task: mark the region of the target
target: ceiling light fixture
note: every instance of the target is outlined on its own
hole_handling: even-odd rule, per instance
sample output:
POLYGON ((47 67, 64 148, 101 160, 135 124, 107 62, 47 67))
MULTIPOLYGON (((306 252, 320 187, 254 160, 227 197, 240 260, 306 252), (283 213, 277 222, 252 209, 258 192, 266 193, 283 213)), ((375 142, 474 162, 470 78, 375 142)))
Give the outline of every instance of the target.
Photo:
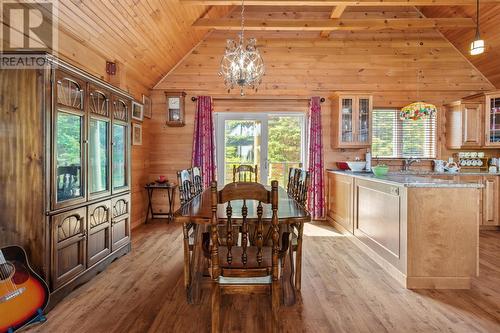
MULTIPOLYGON (((418 101, 420 96, 419 95, 420 78, 422 70, 418 68, 417 73, 417 81, 416 79, 417 87, 416 92, 417 102, 414 102, 402 108, 400 112, 400 120, 414 120, 427 119, 432 118, 437 111, 437 107, 434 104, 426 103, 422 101, 418 101)), ((419 60, 419 51, 417 51, 417 63, 419 60)), ((424 45, 420 41, 420 46, 424 45)))
POLYGON ((470 48, 470 54, 474 56, 474 55, 478 55, 483 53, 485 49, 485 45, 484 40, 482 40, 480 36, 479 23, 479 0, 477 0, 476 13, 476 31, 475 40, 471 43, 470 48))
POLYGON ((225 86, 228 88, 228 92, 236 86, 240 86, 240 95, 244 96, 244 88, 248 87, 256 91, 261 81, 265 71, 263 60, 256 46, 256 39, 251 37, 245 47, 244 32, 244 0, 242 0, 241 11, 241 29, 238 42, 232 39, 228 39, 226 45, 225 53, 221 60, 219 75, 223 77, 225 86))

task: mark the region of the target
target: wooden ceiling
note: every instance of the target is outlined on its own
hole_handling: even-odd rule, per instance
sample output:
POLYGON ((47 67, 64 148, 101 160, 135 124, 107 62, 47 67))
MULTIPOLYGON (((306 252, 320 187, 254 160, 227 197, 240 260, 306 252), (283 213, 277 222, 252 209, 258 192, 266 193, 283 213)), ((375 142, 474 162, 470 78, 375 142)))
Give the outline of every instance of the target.
MULTIPOLYGON (((327 38, 322 38, 319 31, 249 31, 246 36, 256 37, 266 65, 266 74, 258 94, 265 95, 307 95, 315 92, 324 96, 337 90, 385 92, 400 101, 417 97, 417 71, 422 70, 419 86, 421 96, 431 96, 441 102, 461 97, 473 92, 494 88, 482 74, 475 68, 435 29, 412 29, 407 31, 395 30, 367 31, 332 31, 327 38)), ((196 48, 175 70, 155 87, 161 89, 180 89, 213 94, 225 94, 222 78, 217 76, 220 58, 223 53, 226 38, 236 37, 236 31, 215 31, 196 48)), ((246 9, 247 20, 267 18, 291 20, 295 19, 312 20, 330 18, 332 7, 285 7, 253 6, 246 9)), ((392 6, 382 11, 376 7, 348 7, 341 17, 351 19, 418 18, 421 14, 412 7, 396 7, 392 6)), ((228 18, 236 18, 239 13, 233 12, 228 18)))
MULTIPOLYGON (((233 19, 236 23, 239 18, 239 1, 203 0, 125 0, 100 1, 67 0, 58 2, 59 46, 59 56, 83 67, 92 73, 112 82, 138 96, 152 87, 178 66, 186 68, 186 63, 206 68, 206 73, 215 73, 213 78, 217 80, 216 70, 218 58, 223 51, 223 38, 236 34, 223 31, 212 33, 213 37, 206 39, 212 20, 223 18, 233 19), (120 74, 116 79, 105 74, 105 60, 117 61, 120 74), (208 51, 208 59, 199 54, 208 51), (211 23, 203 25, 199 19, 211 23), (198 21, 199 27, 192 27, 198 21), (200 48, 193 49, 201 42, 200 48)), ((316 20, 317 27, 308 32, 299 29, 279 34, 275 31, 255 32, 266 52, 272 53, 276 44, 281 39, 307 55, 293 66, 303 66, 305 72, 316 64, 306 63, 321 58, 336 63, 338 58, 355 51, 359 52, 353 59, 360 64, 352 68, 344 67, 345 71, 361 70, 361 61, 367 60, 380 71, 381 52, 397 58, 401 67, 411 63, 417 52, 415 48, 405 46, 423 39, 427 42, 420 50, 428 63, 435 59, 435 64, 442 64, 445 68, 460 64, 464 71, 472 71, 463 77, 464 81, 457 81, 456 73, 461 68, 453 68, 449 80, 461 88, 485 79, 465 61, 452 56, 453 51, 433 28, 442 27, 442 33, 468 58, 467 47, 473 35, 474 0, 329 0, 307 1, 272 0, 246 0, 246 4, 262 4, 266 6, 247 6, 247 18, 262 25, 262 20, 287 20, 288 24, 297 25, 297 20, 316 20), (351 19, 363 19, 366 23, 378 21, 377 32, 373 34, 355 33, 351 30, 363 30, 363 24, 351 19), (427 5, 419 8, 429 20, 414 21, 422 17, 412 5, 427 5), (375 54, 365 48, 368 42, 378 45, 375 54), (435 6, 440 3, 457 4, 462 6, 435 6), (401 26, 401 19, 413 20, 401 26), (453 30, 442 26, 452 24, 453 30), (358 27, 345 27, 350 24, 358 27), (457 28, 458 24, 466 28, 457 28)), ((499 0, 480 0, 488 3, 482 6, 481 31, 488 46, 486 54, 469 59, 495 86, 500 87, 500 27, 495 16, 500 16, 499 0)), ((271 55, 266 58, 270 66, 287 67, 274 62, 271 55)), ((402 68, 388 68, 384 75, 393 75, 402 68)), ((174 79, 181 73, 180 69, 172 74, 174 79)), ((273 86, 277 83, 267 82, 273 86)))
MULTIPOLYGON (((477 68, 483 73, 496 88, 500 88, 500 4, 485 4, 480 6, 480 27, 481 37, 485 40, 486 46, 486 50, 484 54, 476 56, 470 56, 469 51, 470 44, 475 36, 475 29, 454 29, 450 30, 444 29, 441 30, 445 37, 477 68)), ((421 12, 427 17, 475 17, 476 13, 475 6, 444 6, 440 7, 427 7, 421 8, 421 12)))

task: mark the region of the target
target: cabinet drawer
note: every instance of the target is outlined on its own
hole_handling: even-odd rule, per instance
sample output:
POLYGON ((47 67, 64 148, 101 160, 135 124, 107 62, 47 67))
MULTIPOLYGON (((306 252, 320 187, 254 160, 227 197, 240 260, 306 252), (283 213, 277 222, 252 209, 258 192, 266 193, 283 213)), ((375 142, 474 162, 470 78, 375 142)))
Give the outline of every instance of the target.
POLYGON ((101 260, 111 253, 111 201, 109 200, 88 206, 88 222, 87 227, 88 231, 87 248, 87 261, 89 267, 93 265, 101 260))
POLYGON ((111 228, 112 236, 112 251, 117 250, 130 242, 130 195, 125 195, 112 199, 112 224, 111 228))
POLYGON ((86 237, 87 233, 86 226, 86 216, 87 212, 85 207, 56 215, 51 218, 52 240, 52 256, 51 281, 53 290, 58 288, 68 282, 81 273, 86 270, 86 237))

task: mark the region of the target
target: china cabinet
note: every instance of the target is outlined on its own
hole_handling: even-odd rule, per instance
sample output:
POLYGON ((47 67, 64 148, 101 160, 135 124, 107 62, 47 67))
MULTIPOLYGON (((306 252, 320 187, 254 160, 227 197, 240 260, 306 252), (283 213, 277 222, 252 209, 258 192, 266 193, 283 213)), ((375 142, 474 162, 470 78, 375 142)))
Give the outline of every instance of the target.
POLYGON ((333 148, 356 148, 369 147, 371 144, 371 135, 370 131, 371 127, 372 96, 368 94, 351 94, 337 93, 332 98, 332 129, 333 137, 332 144, 333 148))
POLYGON ((52 305, 74 288, 102 270, 113 260, 130 251, 130 113, 132 96, 56 58, 46 55, 39 55, 47 61, 45 66, 37 69, 0 70, 1 79, 10 85, 1 85, 1 105, 0 122, 8 129, 0 142, 0 152, 2 156, 8 156, 11 162, 0 164, 2 179, 0 211, 0 244, 19 244, 25 248, 32 266, 50 284, 52 305))

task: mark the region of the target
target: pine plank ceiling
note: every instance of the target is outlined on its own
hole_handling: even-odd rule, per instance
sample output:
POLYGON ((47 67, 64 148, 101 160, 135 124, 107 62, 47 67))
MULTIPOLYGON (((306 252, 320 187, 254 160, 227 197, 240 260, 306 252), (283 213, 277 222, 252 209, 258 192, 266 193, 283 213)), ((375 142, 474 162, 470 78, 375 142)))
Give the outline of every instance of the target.
MULTIPOLYGON (((333 31, 326 37, 320 37, 320 31, 249 31, 246 36, 256 37, 266 65, 266 74, 257 94, 264 95, 306 95, 317 93, 328 96, 329 92, 346 90, 353 91, 379 91, 400 101, 418 98, 415 93, 419 87, 421 97, 444 103, 480 91, 495 89, 493 85, 452 45, 436 29, 411 29, 407 31, 395 30, 361 31, 333 31), (420 69, 422 73, 417 86, 417 73, 420 69)), ((157 89, 177 89, 214 95, 227 93, 222 80, 217 74, 220 58, 223 52, 226 38, 236 38, 237 31, 215 31, 196 47, 191 54, 182 61, 173 72, 157 84, 157 89)), ((248 20, 270 17, 274 19, 301 19, 318 20, 331 17, 332 7, 299 7, 251 6, 246 9, 246 16, 248 20)), ((386 7, 382 10, 376 7, 348 7, 341 17, 354 19, 369 18, 414 18, 422 15, 413 7, 386 7)), ((238 18, 237 9, 227 17, 238 18)), ((238 91, 231 94, 237 96, 238 91)))
MULTIPOLYGON (((440 29, 444 35, 475 67, 481 71, 496 88, 500 88, 500 4, 482 4, 480 7, 480 27, 481 37, 485 40, 486 46, 486 50, 484 54, 476 56, 470 56, 469 51, 470 43, 475 37, 475 29, 452 29, 454 30, 440 29)), ((439 7, 429 7, 421 8, 421 12, 427 17, 475 17, 476 13, 476 6, 443 6, 439 7)))
MULTIPOLYGON (((58 15, 60 34, 59 48, 61 56, 85 67, 94 74, 103 77, 105 60, 113 60, 126 69, 126 82, 136 87, 124 87, 136 91, 152 88, 192 52, 196 45, 207 38, 207 29, 195 29, 192 25, 198 18, 239 18, 239 6, 212 6, 196 4, 192 5, 182 0, 68 0, 59 2, 58 15)), ((475 30, 470 28, 441 30, 445 37, 470 60, 473 65, 480 70, 493 85, 500 89, 500 26, 497 22, 500 11, 500 5, 486 4, 481 6, 481 31, 488 46, 487 51, 484 55, 472 58, 468 56, 467 49, 475 30)), ((247 6, 248 18, 283 19, 287 20, 329 18, 339 14, 344 18, 360 17, 372 19, 383 18, 402 18, 415 17, 413 7, 349 7, 344 11, 331 12, 334 7, 298 6, 247 6)), ((426 17, 474 17, 475 6, 432 6, 419 8, 426 17)), ((330 33, 318 32, 315 37, 318 42, 323 42, 330 33)), ((350 34, 334 34, 330 34, 330 39, 349 39, 350 34)), ((276 36, 276 32, 261 32, 261 39, 276 36)), ((299 33, 290 33, 284 37, 300 39, 304 37, 299 33)), ((212 56, 218 56, 224 51, 221 45, 221 49, 212 56)), ((430 30, 423 30, 423 37, 430 30)), ((309 33, 307 39, 316 35, 309 33)))

